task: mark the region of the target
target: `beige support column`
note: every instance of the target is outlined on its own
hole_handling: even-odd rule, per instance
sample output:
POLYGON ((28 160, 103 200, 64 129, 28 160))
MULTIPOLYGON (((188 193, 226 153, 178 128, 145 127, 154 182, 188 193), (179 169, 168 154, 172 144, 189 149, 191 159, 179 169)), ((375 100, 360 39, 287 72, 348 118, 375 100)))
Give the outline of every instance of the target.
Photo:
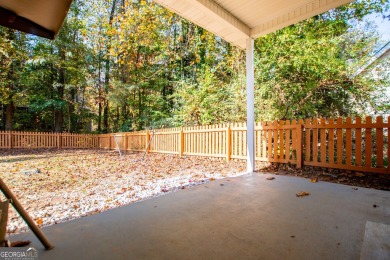
POLYGON ((254 146, 255 148, 254 141, 255 136, 254 125, 254 120, 255 116, 254 111, 254 39, 248 38, 246 42, 246 70, 247 106, 247 172, 253 172, 255 169, 255 153, 254 146))

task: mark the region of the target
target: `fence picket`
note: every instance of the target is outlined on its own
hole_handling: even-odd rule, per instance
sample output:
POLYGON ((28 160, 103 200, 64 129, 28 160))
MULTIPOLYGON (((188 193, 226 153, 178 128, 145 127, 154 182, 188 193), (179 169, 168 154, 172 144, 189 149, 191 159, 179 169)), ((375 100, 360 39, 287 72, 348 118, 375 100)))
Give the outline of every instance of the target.
MULTIPOLYGON (((334 129, 332 128, 330 128, 328 134, 329 134, 328 143, 328 159, 330 164, 333 164, 334 162, 334 129)), ((331 126, 335 125, 334 124, 334 120, 333 119, 329 119, 328 125, 331 126)))
MULTIPOLYGON (((345 139, 346 145, 346 165, 348 166, 352 165, 352 132, 351 134, 352 129, 350 128, 346 128, 346 141, 345 139)), ((349 117, 347 118, 346 119, 346 123, 347 125, 351 125, 352 121, 350 117, 349 117)))
MULTIPOLYGON (((267 157, 269 159, 267 160, 272 159, 272 131, 271 129, 267 129, 266 131, 267 137, 267 157)), ((271 122, 269 121, 265 123, 267 123, 267 126, 271 126, 271 122)))
MULTIPOLYGON (((314 128, 313 131, 313 160, 314 162, 318 162, 318 131, 319 133, 318 128, 314 128)), ((320 119, 316 118, 314 119, 313 120, 313 124, 317 126, 319 124, 319 120, 320 119)))
POLYGON ((366 121, 367 127, 365 134, 365 166, 371 167, 372 165, 372 128, 371 130, 372 118, 370 117, 366 117, 366 121))
MULTIPOLYGON (((290 159, 290 135, 291 129, 287 128, 286 131, 285 148, 286 146, 285 151, 285 158, 287 161, 287 163, 290 159)), ((287 120, 285 124, 287 126, 291 125, 290 124, 290 120, 287 120)))
MULTIPOLYGON (((375 143, 376 151, 376 167, 381 168, 383 168, 383 161, 384 163, 383 156, 383 149, 384 145, 383 140, 383 128, 381 127, 377 127, 376 130, 376 145, 375 143)), ((376 124, 378 125, 382 125, 383 121, 381 116, 378 116, 376 119, 376 124)))
MULTIPOLYGON (((327 147, 326 143, 327 138, 326 137, 326 130, 325 128, 321 128, 320 131, 320 161, 324 163, 325 161, 326 163, 326 147, 327 147)), ((321 126, 325 126, 325 119, 323 118, 320 119, 320 124, 321 126)))
POLYGON ((303 133, 303 129, 302 129, 304 124, 302 119, 298 120, 297 134, 296 133, 297 139, 297 163, 296 161, 297 168, 302 168, 303 164, 302 144, 303 133))
POLYGON ((267 157, 267 131, 264 127, 266 126, 266 122, 262 122, 262 124, 261 124, 263 129, 262 130, 262 155, 261 157, 265 160, 267 157))
MULTIPOLYGON (((357 127, 356 126, 355 135, 355 165, 357 166, 361 166, 362 164, 362 133, 361 128, 357 127)), ((361 119, 360 117, 356 117, 356 125, 360 125, 361 123, 361 119)))
POLYGON ((342 126, 342 118, 338 118, 337 121, 337 151, 336 149, 337 157, 337 164, 342 164, 343 152, 343 143, 342 126))
POLYGON ((312 143, 311 140, 312 130, 311 126, 312 124, 310 119, 306 119, 305 122, 306 127, 305 132, 305 161, 311 161, 311 156, 310 156, 312 151, 311 144, 312 143))
POLYGON ((277 121, 273 121, 272 125, 276 127, 273 130, 273 157, 276 161, 278 158, 278 147, 279 149, 278 145, 279 141, 278 134, 278 128, 277 130, 278 123, 277 121))

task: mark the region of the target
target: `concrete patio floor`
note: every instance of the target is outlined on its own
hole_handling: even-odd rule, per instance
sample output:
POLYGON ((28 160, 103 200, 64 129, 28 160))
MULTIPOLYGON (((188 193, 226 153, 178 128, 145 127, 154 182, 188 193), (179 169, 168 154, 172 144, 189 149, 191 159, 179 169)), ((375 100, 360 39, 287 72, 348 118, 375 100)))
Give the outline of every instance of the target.
POLYGON ((342 185, 324 182, 312 183, 307 179, 300 178, 255 173, 234 178, 229 178, 208 183, 91 216, 43 228, 44 233, 55 246, 52 250, 46 251, 37 239, 30 232, 9 237, 11 241, 28 239, 32 241, 32 246, 38 250, 39 259, 237 259, 373 259, 390 259, 390 229, 390 192, 342 185), (298 197, 294 194, 305 190, 311 194, 305 197, 298 197), (265 180, 271 176, 275 176, 275 180, 265 180))

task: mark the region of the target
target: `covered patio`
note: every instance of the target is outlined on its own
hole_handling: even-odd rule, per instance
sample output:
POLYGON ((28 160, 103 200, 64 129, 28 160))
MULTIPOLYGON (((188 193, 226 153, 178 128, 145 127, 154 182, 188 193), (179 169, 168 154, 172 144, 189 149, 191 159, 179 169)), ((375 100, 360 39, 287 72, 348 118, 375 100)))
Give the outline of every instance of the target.
MULTIPOLYGON (((313 184, 306 179, 278 176, 273 180, 267 180, 268 175, 253 173, 255 168, 254 135, 254 39, 351 1, 347 0, 316 0, 294 1, 270 0, 266 1, 200 0, 159 0, 155 1, 246 51, 247 79, 247 163, 247 174, 240 177, 219 180, 80 219, 43 228, 44 233, 55 246, 53 250, 46 251, 37 239, 30 232, 10 237, 11 240, 32 240, 32 246, 38 250, 39 259, 252 259, 388 259, 390 255, 390 196, 389 192, 321 182, 313 184), (295 196, 302 190, 311 194, 304 197, 295 196)), ((6 19, 0 20, 1 24, 54 39, 60 27, 63 18, 71 1, 63 1, 67 5, 59 5, 59 1, 46 0, 37 1, 34 6, 23 6, 19 3, 0 0, 1 11, 6 19), (46 11, 51 14, 59 14, 51 10, 57 10, 61 15, 41 15, 46 11)))
POLYGON ((20 240, 32 240, 32 246, 38 250, 39 259, 387 259, 390 255, 390 192, 323 182, 313 183, 307 179, 294 177, 276 176, 274 180, 266 180, 272 175, 256 173, 215 181, 91 216, 43 228, 44 232, 56 248, 47 251, 31 232, 10 237, 11 241, 20 240), (311 194, 305 197, 297 197, 296 194, 302 190, 311 194))

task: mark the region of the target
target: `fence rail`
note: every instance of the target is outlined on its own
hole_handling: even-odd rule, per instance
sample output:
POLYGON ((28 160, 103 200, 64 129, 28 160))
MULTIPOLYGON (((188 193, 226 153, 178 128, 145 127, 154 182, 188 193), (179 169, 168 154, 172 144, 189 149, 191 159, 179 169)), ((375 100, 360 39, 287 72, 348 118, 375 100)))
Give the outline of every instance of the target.
MULTIPOLYGON (((384 123, 382 117, 377 117, 374 123, 372 118, 368 117, 363 120, 358 117, 354 120, 348 118, 328 119, 316 119, 264 122, 255 124, 255 159, 259 161, 297 164, 297 168, 306 165, 378 173, 390 173, 389 161, 390 155, 389 139, 390 117, 384 123)), ((209 156, 225 158, 229 160, 233 158, 245 159, 247 154, 246 137, 246 123, 241 123, 164 129, 147 131, 94 135, 10 132, 0 132, 0 148, 47 148, 51 147, 66 148, 88 148, 117 149, 118 147, 122 150, 177 154, 181 156, 186 155, 209 156)))

